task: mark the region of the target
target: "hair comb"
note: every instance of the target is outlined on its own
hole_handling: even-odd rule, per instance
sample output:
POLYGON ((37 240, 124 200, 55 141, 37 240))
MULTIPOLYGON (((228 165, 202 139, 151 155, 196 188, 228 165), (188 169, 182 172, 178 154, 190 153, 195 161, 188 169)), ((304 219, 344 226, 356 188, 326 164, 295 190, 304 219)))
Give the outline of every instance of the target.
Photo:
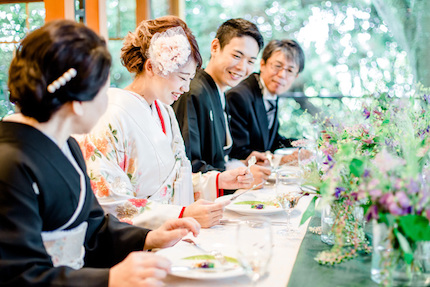
POLYGON ((62 86, 63 86, 73 78, 77 75, 77 73, 76 69, 72 68, 71 68, 67 71, 57 79, 52 82, 52 83, 48 85, 47 89, 49 93, 53 93, 57 90, 62 86))

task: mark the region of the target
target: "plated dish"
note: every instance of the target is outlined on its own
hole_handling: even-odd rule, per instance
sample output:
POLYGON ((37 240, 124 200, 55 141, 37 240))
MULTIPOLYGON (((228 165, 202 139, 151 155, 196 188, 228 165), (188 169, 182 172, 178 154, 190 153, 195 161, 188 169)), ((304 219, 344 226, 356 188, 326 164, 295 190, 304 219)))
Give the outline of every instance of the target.
POLYGON ((188 244, 180 243, 170 248, 163 249, 157 252, 157 254, 165 257, 171 260, 172 264, 172 271, 171 275, 184 278, 194 279, 209 280, 226 278, 244 275, 244 271, 235 257, 230 255, 228 251, 222 254, 227 261, 223 264, 216 260, 213 255, 205 254, 188 244))
MULTIPOLYGON (((251 192, 243 195, 239 197, 224 208, 227 210, 233 211, 245 215, 265 215, 277 213, 284 210, 274 201, 274 197, 266 194, 256 193, 251 192)), ((215 202, 223 201, 229 199, 234 195, 228 195, 217 198, 215 202)))

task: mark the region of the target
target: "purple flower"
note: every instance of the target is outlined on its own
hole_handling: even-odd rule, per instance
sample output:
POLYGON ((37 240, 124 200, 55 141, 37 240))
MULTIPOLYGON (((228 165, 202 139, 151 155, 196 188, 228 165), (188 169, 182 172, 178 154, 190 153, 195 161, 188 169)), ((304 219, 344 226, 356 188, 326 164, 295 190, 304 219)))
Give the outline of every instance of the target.
POLYGON ((390 193, 385 193, 387 194, 382 195, 380 199, 379 198, 379 202, 382 206, 387 207, 391 204, 394 203, 394 195, 390 193))
POLYGON ((395 196, 396 196, 397 201, 400 205, 401 207, 405 209, 409 207, 410 207, 411 203, 409 198, 408 197, 405 192, 401 191, 399 192, 397 192, 395 196))
POLYGON ((419 192, 420 191, 420 187, 418 183, 415 181, 411 179, 408 185, 407 186, 409 195, 410 194, 415 194, 419 192))
POLYGON ((367 169, 365 169, 363 175, 364 179, 365 178, 369 177, 370 173, 371 172, 367 169))
POLYGON ((357 196, 357 200, 359 200, 366 199, 367 195, 365 191, 361 189, 361 190, 358 191, 357 196))
POLYGON ((402 159, 398 157, 394 156, 389 153, 384 149, 382 151, 377 154, 374 158, 373 163, 382 173, 386 173, 392 169, 399 166, 404 165, 405 161, 402 159))
POLYGON ((335 197, 338 198, 339 198, 342 191, 345 191, 345 188, 341 187, 336 187, 335 190, 335 197))
POLYGON ((385 144, 390 147, 393 147, 393 140, 391 139, 386 138, 385 140, 385 144))
POLYGON ((374 178, 369 182, 368 187, 369 189, 373 189, 380 183, 379 179, 374 178))
POLYGON ((395 203, 392 203, 388 205, 388 209, 391 214, 396 215, 404 215, 405 213, 406 212, 395 203))
POLYGON ((404 210, 404 214, 413 214, 414 212, 413 206, 410 206, 404 210))
POLYGON ((374 200, 378 198, 379 197, 381 197, 382 193, 383 192, 379 189, 371 189, 370 191, 369 189, 369 194, 372 198, 372 200, 374 200))
POLYGON ((363 113, 365 117, 365 119, 368 119, 370 116, 370 111, 366 108, 365 107, 363 113))
POLYGON ((377 219, 375 220, 379 219, 378 210, 377 206, 376 205, 372 205, 368 210, 367 214, 366 215, 366 220, 369 221, 371 219, 377 219))

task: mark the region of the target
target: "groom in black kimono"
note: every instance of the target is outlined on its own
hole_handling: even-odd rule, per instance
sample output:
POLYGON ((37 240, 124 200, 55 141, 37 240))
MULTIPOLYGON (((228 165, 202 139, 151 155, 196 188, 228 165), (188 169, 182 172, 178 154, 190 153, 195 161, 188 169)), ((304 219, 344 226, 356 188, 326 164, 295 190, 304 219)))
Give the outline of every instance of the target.
POLYGON ((222 24, 218 29, 216 37, 211 44, 211 58, 205 70, 199 70, 190 85, 190 91, 182 95, 178 101, 173 105, 181 130, 184 139, 187 155, 192 163, 193 172, 205 172, 209 170, 224 170, 226 161, 232 145, 232 139, 229 126, 229 114, 224 93, 227 88, 235 86, 252 72, 259 52, 263 45, 263 39, 255 24, 243 19, 230 19, 222 24))
POLYGON ((273 151, 279 148, 291 146, 290 141, 278 133, 279 126, 278 115, 278 95, 287 91, 304 68, 304 54, 302 49, 296 41, 292 40, 272 40, 264 49, 260 65, 260 74, 254 73, 235 87, 227 92, 227 100, 231 114, 231 129, 233 140, 233 145, 231 153, 231 157, 240 159, 244 159, 248 157, 252 151, 273 151))

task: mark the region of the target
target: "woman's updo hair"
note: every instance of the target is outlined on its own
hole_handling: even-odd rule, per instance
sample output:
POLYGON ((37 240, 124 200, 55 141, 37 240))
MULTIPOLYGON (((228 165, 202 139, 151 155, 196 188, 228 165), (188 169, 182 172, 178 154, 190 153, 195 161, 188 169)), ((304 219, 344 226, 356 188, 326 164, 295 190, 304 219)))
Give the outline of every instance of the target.
POLYGON ((127 36, 125 37, 123 46, 121 50, 121 61, 130 73, 134 73, 138 75, 143 72, 145 63, 148 58, 147 53, 152 37, 157 33, 161 33, 173 27, 182 27, 189 42, 191 47, 191 52, 190 57, 194 60, 197 65, 197 68, 200 68, 202 64, 202 58, 200 54, 197 42, 191 31, 183 20, 175 16, 166 16, 150 20, 145 20, 140 23, 134 32, 129 32, 127 36))
POLYGON ((17 105, 21 113, 27 116, 35 118, 38 122, 46 122, 64 103, 72 101, 91 101, 107 81, 111 64, 111 57, 104 40, 93 31, 82 24, 67 20, 56 20, 47 23, 24 38, 18 46, 10 66, 8 84, 10 95, 10 100, 17 105), (46 88, 71 68, 77 71, 76 76, 52 93, 46 88))

